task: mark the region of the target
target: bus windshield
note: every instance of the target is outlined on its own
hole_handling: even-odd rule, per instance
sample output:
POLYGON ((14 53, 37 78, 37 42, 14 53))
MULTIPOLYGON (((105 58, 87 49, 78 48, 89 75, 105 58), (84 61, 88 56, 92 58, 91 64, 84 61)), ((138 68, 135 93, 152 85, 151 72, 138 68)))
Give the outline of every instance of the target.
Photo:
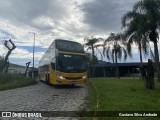
POLYGON ((57 68, 56 66, 57 70, 58 70, 62 72, 85 72, 86 70, 85 56, 83 55, 66 54, 65 54, 59 54, 59 56, 57 58, 57 65, 56 63, 57 68))

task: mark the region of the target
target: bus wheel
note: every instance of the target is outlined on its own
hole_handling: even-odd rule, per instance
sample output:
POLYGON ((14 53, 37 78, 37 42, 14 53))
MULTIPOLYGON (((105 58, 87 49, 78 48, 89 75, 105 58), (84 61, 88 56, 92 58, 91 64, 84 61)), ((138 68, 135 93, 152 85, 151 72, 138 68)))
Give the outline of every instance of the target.
POLYGON ((47 77, 48 75, 47 79, 48 83, 46 84, 51 85, 50 80, 50 75, 48 73, 47 77))
POLYGON ((49 73, 48 75, 47 73, 45 78, 46 84, 49 84, 49 78, 48 80, 49 76, 49 73))

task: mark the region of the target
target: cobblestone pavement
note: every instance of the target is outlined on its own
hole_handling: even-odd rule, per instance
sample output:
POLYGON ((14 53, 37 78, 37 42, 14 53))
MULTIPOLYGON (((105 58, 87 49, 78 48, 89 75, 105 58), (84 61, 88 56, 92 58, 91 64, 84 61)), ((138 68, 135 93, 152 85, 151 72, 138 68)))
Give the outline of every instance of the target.
MULTIPOLYGON (((56 87, 47 85, 41 82, 38 82, 38 84, 26 87, 14 89, 13 90, 1 91, 0 92, 0 111, 46 111, 78 111, 79 107, 83 105, 85 101, 84 98, 86 97, 87 93, 87 87, 84 85, 76 85, 75 87, 63 86, 56 87)), ((53 119, 60 120, 64 120, 66 119, 73 120, 78 118, 69 118, 59 117, 57 118, 42 118, 40 119, 49 120, 55 120, 53 119)), ((21 120, 22 118, 15 118, 10 118, 10 120, 21 120)), ((24 120, 28 120, 28 118, 23 118, 24 119, 24 120)), ((9 118, 7 118, 3 120, 7 120, 9 118)), ((36 119, 38 120, 40 118, 36 119)), ((1 117, 0 120, 2 119, 1 117)), ((35 119, 34 117, 33 120, 35 119)))

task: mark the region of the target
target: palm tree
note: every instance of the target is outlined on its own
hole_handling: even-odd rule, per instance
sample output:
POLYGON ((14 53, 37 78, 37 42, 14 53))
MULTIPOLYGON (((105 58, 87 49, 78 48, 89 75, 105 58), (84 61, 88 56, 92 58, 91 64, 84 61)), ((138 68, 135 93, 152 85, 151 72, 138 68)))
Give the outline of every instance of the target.
POLYGON ((96 63, 95 62, 94 59, 95 61, 94 57, 95 59, 95 49, 100 53, 101 57, 102 60, 103 58, 102 54, 98 48, 104 46, 98 42, 100 42, 104 40, 101 38, 96 38, 92 37, 90 38, 85 38, 84 41, 87 42, 83 45, 86 47, 86 51, 91 50, 92 52, 92 64, 96 63))
POLYGON ((148 55, 149 49, 149 41, 143 37, 141 37, 136 33, 133 34, 133 36, 132 34, 128 40, 128 44, 131 45, 133 43, 135 43, 138 47, 140 58, 140 66, 143 67, 143 63, 142 54, 146 56, 148 55))
POLYGON ((149 42, 145 35, 143 24, 145 23, 144 20, 145 22, 144 16, 133 11, 129 11, 129 12, 125 14, 122 18, 122 28, 125 28, 125 35, 128 45, 131 46, 134 42, 138 47, 138 49, 140 54, 140 58, 141 68, 143 65, 142 54, 142 50, 144 55, 148 55, 149 42))
POLYGON ((146 35, 148 35, 149 40, 154 43, 154 47, 155 61, 157 68, 157 73, 158 81, 160 81, 160 72, 159 59, 158 44, 157 46, 158 38, 158 33, 157 31, 160 27, 160 0, 142 0, 138 2, 133 6, 133 11, 144 16, 145 20, 143 24, 144 25, 140 25, 145 28, 144 31, 146 35))
POLYGON ((100 42, 104 40, 101 38, 96 38, 92 37, 90 38, 86 38, 83 40, 87 43, 83 44, 85 45, 83 46, 87 48, 86 51, 91 50, 92 52, 92 64, 91 62, 92 66, 93 67, 91 73, 92 71, 92 75, 94 78, 95 72, 94 64, 97 62, 97 57, 95 55, 95 49, 100 53, 101 57, 102 60, 103 58, 102 54, 98 48, 104 46, 98 42, 100 42))
POLYGON ((112 33, 110 35, 104 42, 103 55, 105 56, 106 54, 106 56, 110 61, 110 56, 112 59, 114 64, 114 61, 116 65, 115 74, 116 77, 120 78, 119 74, 118 63, 118 59, 121 60, 123 54, 124 60, 126 60, 128 55, 131 57, 131 51, 128 49, 126 49, 126 42, 122 39, 124 38, 122 34, 118 34, 112 33))

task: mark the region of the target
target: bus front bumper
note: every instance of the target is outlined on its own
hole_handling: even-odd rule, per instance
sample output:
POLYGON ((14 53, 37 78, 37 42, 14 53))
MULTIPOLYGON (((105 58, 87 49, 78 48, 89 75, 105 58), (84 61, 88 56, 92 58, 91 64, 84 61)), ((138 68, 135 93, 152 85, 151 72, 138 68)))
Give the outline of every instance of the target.
POLYGON ((86 82, 87 78, 83 79, 73 80, 63 79, 57 78, 56 82, 58 83, 56 84, 71 84, 69 85, 76 84, 84 84, 86 82))
POLYGON ((87 78, 87 72, 79 73, 66 73, 58 71, 56 71, 56 84, 71 84, 69 85, 74 84, 84 84, 86 82, 87 78))

